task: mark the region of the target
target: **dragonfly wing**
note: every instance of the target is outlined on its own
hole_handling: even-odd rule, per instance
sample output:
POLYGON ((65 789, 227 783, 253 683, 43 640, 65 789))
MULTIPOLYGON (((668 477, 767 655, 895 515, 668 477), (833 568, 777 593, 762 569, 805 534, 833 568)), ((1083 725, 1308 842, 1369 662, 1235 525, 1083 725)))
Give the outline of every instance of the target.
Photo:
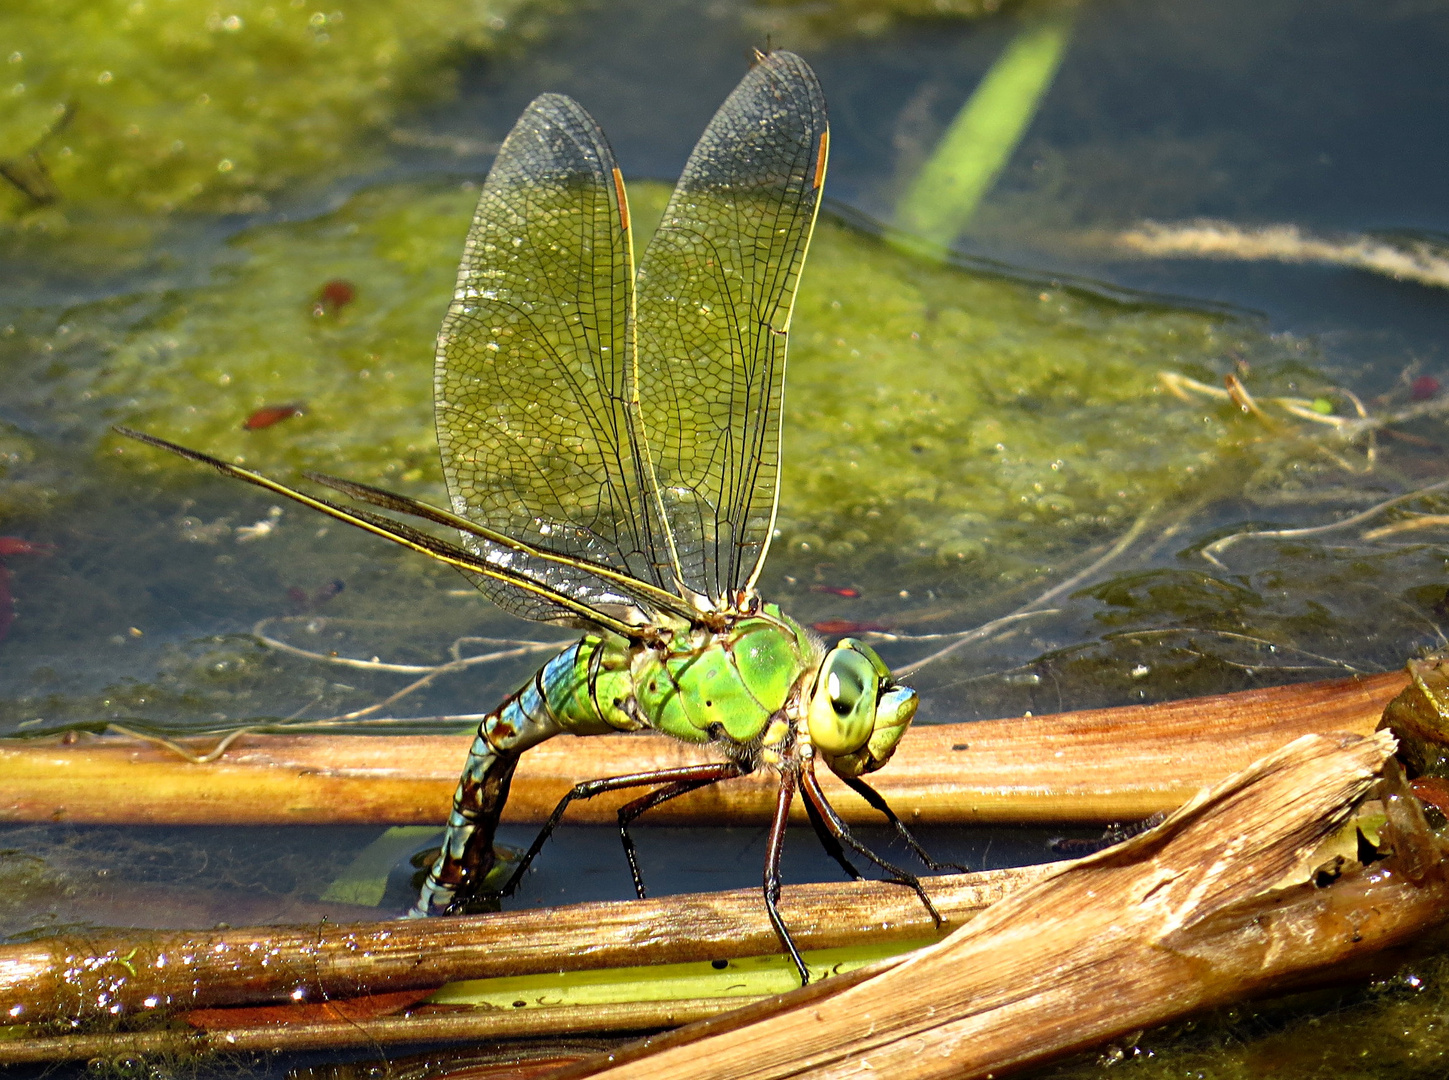
POLYGON ((752 586, 767 549, 777 501, 786 339, 798 281, 817 213, 829 138, 823 94, 810 67, 794 53, 776 52, 762 58, 720 108, 694 150, 640 266, 638 303, 639 337, 638 395, 663 515, 670 524, 683 583, 717 599, 736 587, 752 586))
MULTIPOLYGON (((487 179, 466 242, 454 297, 439 335, 435 373, 435 421, 453 512, 499 533, 657 583, 642 460, 628 417, 633 260, 623 186, 609 146, 592 118, 570 98, 546 93, 529 105, 507 138, 487 179)), ((511 569, 598 608, 638 603, 583 567, 531 557, 464 533, 463 544, 491 563, 511 569)), ((532 619, 568 618, 568 613, 498 582, 475 579, 482 590, 504 609, 532 619)))
MULTIPOLYGON (((120 425, 113 428, 119 434, 207 465, 226 475, 252 484, 456 568, 480 585, 505 585, 511 595, 535 597, 561 618, 577 625, 608 630, 626 637, 641 636, 640 620, 631 617, 637 609, 623 608, 617 613, 587 603, 537 581, 523 573, 463 549, 397 520, 364 510, 349 509, 212 456, 120 425)), ((341 480, 333 484, 352 495, 362 490, 376 495, 381 505, 410 512, 424 507, 406 497, 341 480)), ((429 513, 418 515, 437 520, 429 513)))

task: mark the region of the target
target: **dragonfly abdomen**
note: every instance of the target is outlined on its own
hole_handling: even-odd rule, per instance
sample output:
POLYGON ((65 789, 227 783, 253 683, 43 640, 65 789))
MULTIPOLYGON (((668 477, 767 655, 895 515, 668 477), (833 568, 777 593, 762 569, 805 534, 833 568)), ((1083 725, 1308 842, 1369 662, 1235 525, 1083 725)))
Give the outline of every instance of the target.
POLYGON ((454 913, 477 894, 496 862, 492 844, 516 766, 522 752, 561 732, 590 736, 616 730, 636 730, 645 725, 634 716, 627 641, 610 635, 589 635, 558 653, 480 722, 455 792, 441 850, 424 883, 410 918, 454 913))

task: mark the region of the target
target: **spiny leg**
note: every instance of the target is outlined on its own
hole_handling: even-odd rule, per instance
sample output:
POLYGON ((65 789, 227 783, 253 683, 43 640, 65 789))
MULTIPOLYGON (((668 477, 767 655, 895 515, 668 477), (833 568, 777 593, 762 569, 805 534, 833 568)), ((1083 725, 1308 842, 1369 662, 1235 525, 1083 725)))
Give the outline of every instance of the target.
POLYGON ((667 784, 682 780, 700 779, 700 774, 721 767, 717 765, 679 767, 593 780, 578 784, 559 802, 514 872, 499 892, 504 896, 510 896, 516 889, 531 863, 546 843, 560 822, 568 806, 575 800, 585 800, 606 792, 660 783, 667 784))
POLYGON ((842 868, 851 880, 863 880, 863 875, 847 858, 839 842, 829 830, 814 803, 808 798, 803 801, 807 814, 817 838, 825 850, 842 868))
POLYGON ((873 808, 884 815, 906 846, 930 869, 936 871, 952 869, 964 873, 970 872, 969 868, 959 864, 938 862, 923 848, 881 795, 872 787, 860 778, 842 778, 846 784, 859 794, 873 808))
POLYGON ((629 832, 629 824, 645 812, 677 797, 724 780, 744 775, 743 768, 734 762, 695 768, 698 775, 690 779, 677 780, 626 804, 617 811, 621 838, 638 897, 645 900, 646 892, 637 858, 637 851, 629 832))
POLYGON ((809 984, 809 972, 778 910, 778 902, 781 890, 780 865, 788 822, 788 812, 796 790, 797 778, 795 770, 787 770, 781 774, 776 806, 769 833, 764 870, 763 890, 768 918, 778 937, 793 961, 804 985, 809 984))
POLYGON ((837 839, 890 874, 894 882, 911 888, 919 898, 938 928, 942 925, 942 918, 917 877, 881 858, 853 836, 846 825, 826 799, 813 770, 813 760, 807 763, 801 774, 801 787, 807 801, 813 803, 827 826, 837 839))

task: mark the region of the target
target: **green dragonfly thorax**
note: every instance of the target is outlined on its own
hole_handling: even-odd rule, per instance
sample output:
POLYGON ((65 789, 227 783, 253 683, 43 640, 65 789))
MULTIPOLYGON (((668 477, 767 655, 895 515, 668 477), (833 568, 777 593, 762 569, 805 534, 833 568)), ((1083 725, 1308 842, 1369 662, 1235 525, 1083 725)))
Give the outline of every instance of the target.
MULTIPOLYGON (((745 613, 723 613, 721 620, 671 627, 655 645, 635 645, 627 679, 632 695, 632 709, 624 705, 626 689, 622 671, 607 670, 596 673, 593 699, 605 714, 611 707, 632 713, 641 724, 688 742, 721 744, 731 757, 750 763, 778 765, 806 745, 841 776, 857 777, 885 765, 915 714, 917 697, 913 690, 895 685, 881 659, 864 643, 848 638, 829 649, 774 604, 748 604, 745 613)), ((621 716, 608 721, 615 727, 624 727, 621 716)))
POLYGON ((798 698, 806 678, 816 670, 824 650, 801 626, 773 605, 763 605, 751 613, 732 615, 678 630, 658 646, 640 648, 633 673, 637 707, 649 726, 688 742, 721 741, 741 748, 757 744, 774 718, 782 717, 792 696, 798 698))

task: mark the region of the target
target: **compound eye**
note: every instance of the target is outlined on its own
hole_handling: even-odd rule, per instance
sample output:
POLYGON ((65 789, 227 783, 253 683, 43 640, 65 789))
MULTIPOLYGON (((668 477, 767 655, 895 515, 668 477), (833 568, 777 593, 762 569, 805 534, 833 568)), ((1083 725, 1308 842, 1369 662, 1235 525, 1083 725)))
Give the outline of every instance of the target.
POLYGON ((852 753, 864 745, 872 733, 879 679, 870 661, 858 652, 838 647, 827 656, 809 709, 808 722, 812 743, 825 753, 834 755, 852 753))

